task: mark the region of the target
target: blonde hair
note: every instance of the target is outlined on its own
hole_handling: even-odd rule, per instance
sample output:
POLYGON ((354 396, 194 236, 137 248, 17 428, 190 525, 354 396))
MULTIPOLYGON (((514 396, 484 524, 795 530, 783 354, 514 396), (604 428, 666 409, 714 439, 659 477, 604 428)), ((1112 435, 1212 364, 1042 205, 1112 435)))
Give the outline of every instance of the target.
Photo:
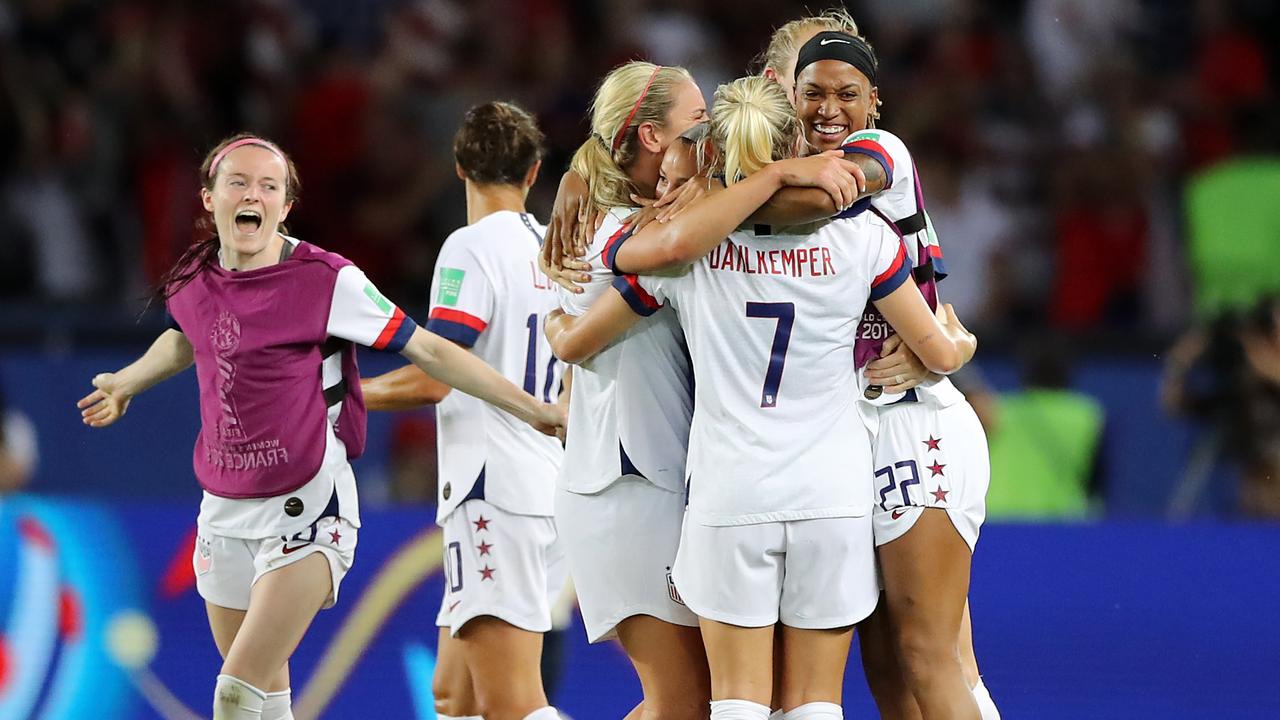
POLYGON ((749 76, 720 86, 715 93, 708 138, 718 150, 715 169, 723 173, 727 186, 759 170, 772 161, 793 156, 800 136, 801 127, 795 111, 779 84, 762 76, 749 76))
POLYGON ((676 92, 681 84, 692 81, 692 76, 684 68, 660 66, 641 61, 632 61, 610 71, 597 90, 591 106, 591 135, 574 154, 570 167, 588 183, 590 201, 597 209, 631 205, 629 197, 636 189, 626 170, 637 157, 640 147, 637 135, 638 126, 647 122, 660 127, 665 126, 668 114, 675 101, 676 92))
POLYGON ((836 31, 860 37, 857 24, 848 12, 843 7, 829 9, 817 15, 809 16, 791 21, 776 29, 771 38, 769 44, 756 61, 760 74, 771 67, 780 77, 786 73, 785 65, 788 59, 795 57, 800 48, 799 37, 806 31, 820 32, 825 31, 836 31))

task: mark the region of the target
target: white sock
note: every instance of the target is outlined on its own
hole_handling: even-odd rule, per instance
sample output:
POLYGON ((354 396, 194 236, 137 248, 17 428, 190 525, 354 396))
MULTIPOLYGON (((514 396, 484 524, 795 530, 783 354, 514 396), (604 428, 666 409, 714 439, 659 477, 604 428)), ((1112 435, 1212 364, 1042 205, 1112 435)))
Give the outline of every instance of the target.
POLYGON ((1000 720, 1000 714, 981 678, 981 676, 972 691, 978 706, 982 720, 1000 720))
POLYGON ((841 706, 833 703, 825 702, 811 702, 797 707, 783 715, 784 720, 843 720, 844 716, 841 706))
POLYGON ((784 716, 784 712, 780 709, 772 712, 769 717, 769 720, 783 720, 784 716))
POLYGON ((262 708, 261 720, 295 720, 291 710, 291 689, 267 693, 262 708))
POLYGON ((768 720, 770 713, 769 707, 751 701, 735 699, 728 699, 711 701, 711 720, 768 720))
POLYGON ((524 720, 560 720, 560 714, 553 706, 547 706, 534 711, 525 716, 524 720))
POLYGON ((230 675, 220 674, 217 678, 213 709, 213 720, 262 720, 262 710, 266 695, 263 691, 230 675))

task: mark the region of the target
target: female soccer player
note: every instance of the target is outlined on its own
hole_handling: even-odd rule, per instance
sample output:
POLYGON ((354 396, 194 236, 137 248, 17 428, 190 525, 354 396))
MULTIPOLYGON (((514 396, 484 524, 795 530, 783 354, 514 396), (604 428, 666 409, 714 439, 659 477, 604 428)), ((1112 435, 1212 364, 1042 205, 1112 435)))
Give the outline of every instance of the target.
POLYGON ((188 249, 160 288, 174 322, 139 360, 116 372, 94 376, 95 391, 78 402, 85 424, 104 428, 122 417, 134 396, 196 363, 202 422, 194 452, 195 473, 204 490, 193 562, 215 642, 225 658, 214 691, 214 720, 291 718, 287 661, 318 610, 334 605, 342 578, 351 566, 360 522, 350 460, 364 450, 365 418, 353 343, 399 352, 443 382, 493 403, 549 434, 563 423, 559 408, 536 400, 479 360, 437 335, 422 330, 380 294, 359 269, 341 257, 283 235, 282 225, 295 201, 299 182, 291 160, 272 142, 248 134, 225 139, 208 154, 201 168, 202 228, 211 234, 188 249))
MULTIPOLYGON (((438 718, 557 719, 546 699, 540 671, 543 634, 551 629, 551 604, 564 586, 568 570, 552 517, 556 479, 563 454, 560 444, 477 399, 448 392, 450 388, 410 365, 364 382, 365 401, 371 410, 397 410, 437 403, 439 478, 437 521, 444 529, 447 586, 436 621, 441 629, 433 688, 438 718)), ((468 225, 450 235, 437 258, 428 330, 467 348, 533 396, 550 402, 560 386, 559 368, 540 330, 543 318, 557 306, 556 293, 535 267, 545 227, 524 210, 527 194, 538 176, 544 138, 531 114, 507 102, 490 102, 470 109, 453 142, 457 173, 466 185, 468 225)))
MULTIPOLYGON (((871 308, 861 324, 854 358, 860 369, 865 400, 879 407, 879 429, 876 435, 876 538, 884 579, 886 602, 860 633, 870 681, 882 711, 897 717, 999 717, 977 671, 967 617, 970 558, 985 514, 985 497, 990 475, 985 433, 966 399, 945 377, 928 379, 911 389, 901 386, 900 367, 868 366, 888 349, 894 326, 871 308), (877 682, 876 662, 886 665, 890 682, 877 682), (898 667, 909 694, 891 679, 898 667)), ((883 190, 869 199, 870 209, 887 221, 904 237, 916 281, 932 307, 937 307, 937 279, 945 275, 940 248, 930 226, 914 164, 904 144, 889 132, 867 129, 878 115, 877 60, 871 46, 857 35, 824 30, 801 46, 794 70, 796 107, 803 123, 807 143, 817 151, 838 148, 875 159, 889 178, 883 190)))
POLYGON ((674 305, 687 337, 699 384, 689 454, 689 508, 674 575, 688 604, 700 615, 712 676, 712 718, 766 719, 772 697, 774 622, 783 621, 782 705, 788 718, 837 718, 852 625, 871 612, 877 596, 869 512, 871 447, 864 423, 865 406, 855 400, 856 375, 847 360, 863 305, 870 299, 897 323, 916 352, 936 371, 951 371, 971 357, 975 342, 946 308, 947 323, 940 325, 908 279, 905 254, 896 233, 870 214, 779 235, 732 230, 784 184, 787 163, 767 163, 793 154, 800 129, 783 91, 764 77, 741 79, 718 90, 710 129, 727 183, 739 185, 692 206, 669 225, 642 230, 633 238, 620 237, 607 256, 614 268, 625 272, 630 262, 658 264, 682 233, 730 236, 686 272, 675 277, 623 276, 580 321, 554 314, 546 329, 556 352, 580 361, 659 306, 659 297, 674 305), (849 440, 862 432, 863 444, 849 440))

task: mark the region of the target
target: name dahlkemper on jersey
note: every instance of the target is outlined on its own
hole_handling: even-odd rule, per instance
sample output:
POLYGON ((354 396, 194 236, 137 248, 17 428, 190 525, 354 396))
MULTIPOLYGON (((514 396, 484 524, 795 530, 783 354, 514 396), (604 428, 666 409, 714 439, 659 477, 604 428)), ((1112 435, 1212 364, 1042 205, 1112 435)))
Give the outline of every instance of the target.
POLYGON ((818 277, 836 274, 829 248, 824 246, 804 248, 762 250, 745 247, 727 240, 707 255, 707 266, 713 270, 723 270, 751 274, 777 275, 795 277, 818 277))

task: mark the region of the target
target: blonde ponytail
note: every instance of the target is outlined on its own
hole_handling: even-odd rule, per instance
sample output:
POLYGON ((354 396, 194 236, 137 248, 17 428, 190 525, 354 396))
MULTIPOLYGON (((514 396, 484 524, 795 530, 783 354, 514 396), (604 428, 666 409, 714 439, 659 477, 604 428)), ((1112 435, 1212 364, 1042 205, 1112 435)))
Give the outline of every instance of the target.
POLYGON ((631 205, 630 196, 636 188, 626 171, 639 154, 638 127, 647 122, 663 128, 680 84, 693 81, 691 76, 684 68, 659 66, 647 62, 632 61, 614 69, 604 78, 593 99, 591 111, 591 135, 575 152, 569 167, 587 182, 592 204, 599 209, 631 205))
POLYGON ((711 141, 719 151, 717 170, 723 173, 726 184, 731 184, 759 170, 772 161, 793 156, 800 134, 800 123, 781 86, 761 75, 737 79, 718 88, 713 102, 710 132, 711 141))

